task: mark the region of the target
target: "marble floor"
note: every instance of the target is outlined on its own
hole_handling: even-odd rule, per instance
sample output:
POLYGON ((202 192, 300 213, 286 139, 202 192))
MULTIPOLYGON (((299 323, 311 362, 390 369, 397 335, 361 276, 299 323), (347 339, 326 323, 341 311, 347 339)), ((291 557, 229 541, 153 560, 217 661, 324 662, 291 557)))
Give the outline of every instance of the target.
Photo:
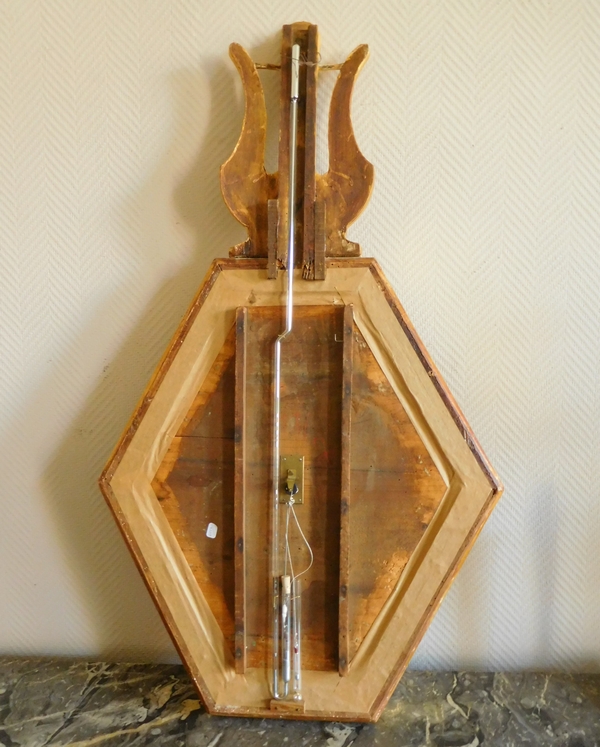
POLYGON ((39 747, 54 745, 99 746, 103 747, 157 745, 169 747, 271 747, 277 745, 295 746, 362 747, 377 745, 384 747, 430 746, 435 747, 522 747, 600 747, 600 675, 579 675, 523 673, 455 673, 407 672, 377 724, 363 725, 275 721, 211 717, 203 710, 182 666, 80 662, 69 660, 0 658, 0 746, 39 747))

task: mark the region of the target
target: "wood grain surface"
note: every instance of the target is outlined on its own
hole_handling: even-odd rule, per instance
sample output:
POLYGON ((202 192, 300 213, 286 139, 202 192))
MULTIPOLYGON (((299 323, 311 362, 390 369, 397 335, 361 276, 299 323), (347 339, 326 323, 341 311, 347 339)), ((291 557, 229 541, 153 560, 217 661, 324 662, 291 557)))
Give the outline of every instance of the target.
POLYGON ((235 405, 234 401, 236 349, 235 328, 232 328, 223 347, 198 393, 151 484, 202 592, 220 626, 233 654, 234 649, 235 589, 234 536, 234 493, 235 405), (210 522, 217 526, 217 536, 211 540, 205 533, 210 522))
POLYGON ((351 100, 355 79, 368 57, 368 45, 358 46, 342 65, 332 95, 329 116, 329 165, 326 174, 316 174, 316 134, 319 43, 317 26, 300 22, 283 26, 281 44, 278 171, 272 175, 266 172, 264 164, 267 118, 263 89, 254 62, 240 44, 231 44, 230 55, 240 74, 245 95, 245 111, 241 134, 233 153, 221 169, 221 188, 226 203, 232 213, 248 230, 248 239, 230 249, 231 256, 269 257, 268 276, 274 278, 278 270, 287 267, 290 214, 295 216, 296 267, 301 267, 304 280, 324 280, 326 256, 355 257, 360 254, 360 246, 346 238, 346 230, 364 208, 371 194, 374 176, 373 166, 359 150, 351 120, 351 100), (295 193, 294 205, 289 205, 290 141, 291 48, 295 44, 300 45, 299 96, 297 107, 297 127, 295 193))
MULTIPOLYGON (((280 330, 284 277, 268 281, 266 259, 217 260, 184 319, 101 478, 100 485, 186 665, 211 713, 297 718, 363 721, 377 719, 448 587, 501 492, 498 480, 413 328, 373 259, 326 260, 327 274, 323 283, 306 282, 296 270, 299 317, 306 317, 295 330, 306 344, 321 340, 325 360, 296 353, 291 339, 288 353, 295 372, 288 384, 288 412, 320 423, 319 429, 296 420, 292 427, 313 435, 308 441, 325 443, 326 482, 331 481, 302 520, 320 554, 317 583, 304 588, 308 594, 319 592, 312 609, 330 610, 305 622, 305 633, 318 632, 320 648, 307 638, 305 646, 313 655, 304 658, 304 714, 274 713, 270 707, 267 627, 258 626, 254 641, 247 636, 245 673, 235 673, 235 545, 236 363, 235 319, 246 305, 248 317, 271 319, 276 331, 280 330), (365 604, 352 609, 348 598, 348 631, 356 631, 355 649, 344 676, 340 676, 339 593, 342 574, 338 563, 342 535, 342 447, 344 407, 344 348, 348 348, 348 306, 353 305, 350 453, 348 524, 348 591, 355 583, 365 604), (381 397, 383 411, 389 410, 389 439, 378 445, 371 436, 369 407, 381 397), (379 534, 386 548, 414 549, 406 565, 378 563, 379 534), (402 462, 419 455, 424 444, 439 475, 426 462, 408 470, 402 462), (374 489, 374 505, 366 513, 356 492, 362 479, 366 493, 374 489), (420 497, 407 499, 395 481, 415 484, 420 497), (447 488, 436 511, 434 486, 438 477, 447 488), (216 539, 205 535, 209 521, 220 527, 216 539), (335 444, 326 431, 331 421, 339 439, 335 444), (336 546, 333 564, 329 563, 329 536, 336 546), (321 510, 318 522, 311 514, 321 510), (305 405, 297 407, 296 394, 305 405)), ((267 405, 253 409, 259 429, 270 428, 271 357, 259 356, 261 342, 250 324, 246 350, 246 390, 267 405), (264 362, 254 364, 255 382, 250 381, 250 350, 264 362)), ((256 535, 263 544, 252 557, 252 563, 268 568, 268 516, 251 513, 244 499, 245 536, 256 535)), ((260 621, 260 594, 268 600, 267 590, 249 593, 252 572, 263 578, 260 569, 246 567, 244 578, 246 594, 244 617, 248 634, 252 615, 260 621)), ((245 451, 245 490, 253 464, 245 451)), ((246 449, 256 441, 245 421, 246 449)), ((255 464, 258 478, 263 467, 260 460, 255 464)), ((323 479, 315 468, 314 484, 323 479)))
MULTIPOLYGON (((347 673, 358 648, 389 597, 441 501, 447 488, 408 416, 352 318, 352 306, 296 307, 293 334, 282 344, 282 402, 281 453, 298 454, 305 458, 305 502, 295 509, 315 556, 314 565, 303 579, 303 666, 314 670, 338 668, 341 674, 347 673)), ((272 371, 273 342, 284 321, 282 307, 256 307, 238 309, 236 326, 227 339, 153 482, 157 495, 217 619, 233 648, 237 669, 267 665, 269 631, 269 518, 271 495, 272 371), (208 520, 218 524, 217 539, 205 536, 208 520)), ((309 558, 293 520, 289 521, 292 550, 302 568, 309 558)))
MULTIPOLYGON (((337 668, 338 646, 338 603, 341 391, 342 345, 335 340, 341 339, 343 308, 331 306, 295 307, 293 332, 282 344, 281 453, 304 456, 304 503, 294 508, 314 554, 314 565, 302 579, 303 638, 302 645, 304 667, 317 670, 337 668)), ((283 327, 283 309, 279 307, 248 308, 246 420, 247 448, 247 514, 246 550, 249 560, 247 566, 247 614, 248 658, 251 666, 263 664, 265 655, 265 636, 269 630, 269 526, 268 521, 271 496, 271 466, 273 341, 283 327)), ((291 519, 290 524, 290 543, 297 573, 309 564, 309 555, 291 519)), ((281 505, 282 529, 286 522, 286 507, 281 505)))

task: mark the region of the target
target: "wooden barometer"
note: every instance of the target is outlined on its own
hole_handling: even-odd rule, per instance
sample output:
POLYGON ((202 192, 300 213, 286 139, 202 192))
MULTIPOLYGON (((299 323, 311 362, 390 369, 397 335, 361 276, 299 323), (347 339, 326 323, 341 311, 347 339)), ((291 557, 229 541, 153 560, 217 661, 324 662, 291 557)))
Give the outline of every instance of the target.
POLYGON ((501 492, 501 484, 374 259, 360 258, 360 246, 346 238, 346 230, 369 200, 374 169, 357 147, 350 118, 351 93, 356 76, 368 55, 362 44, 340 65, 321 66, 316 25, 297 23, 283 27, 281 65, 256 65, 237 43, 229 49, 245 90, 245 113, 238 145, 221 170, 222 193, 231 212, 247 228, 248 238, 213 264, 101 478, 100 485, 172 637, 207 709, 214 714, 266 717, 370 721, 377 720, 439 604, 501 492), (257 66, 281 72, 281 99, 278 173, 265 172, 266 108, 257 66), (319 175, 315 168, 316 86, 322 68, 339 70, 329 113, 329 171, 319 175))

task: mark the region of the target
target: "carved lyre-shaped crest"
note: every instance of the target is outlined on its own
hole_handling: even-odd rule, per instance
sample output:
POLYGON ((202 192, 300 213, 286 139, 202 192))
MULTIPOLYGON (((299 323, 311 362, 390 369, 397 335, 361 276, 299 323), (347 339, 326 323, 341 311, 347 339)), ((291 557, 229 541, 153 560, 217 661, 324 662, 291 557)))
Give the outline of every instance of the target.
POLYGON ((368 56, 368 45, 360 45, 341 66, 322 66, 326 69, 339 69, 339 75, 332 94, 329 117, 329 167, 327 173, 320 175, 315 171, 315 153, 316 89, 319 66, 317 27, 306 23, 297 23, 283 27, 281 66, 262 65, 271 69, 281 69, 281 103, 278 174, 267 174, 264 164, 267 118, 264 94, 255 63, 239 44, 231 44, 230 55, 240 74, 245 94, 245 111, 241 134, 234 152, 221 169, 221 186, 225 201, 232 213, 248 230, 248 239, 231 249, 231 256, 268 257, 270 278, 286 264, 285 241, 289 213, 288 206, 289 150, 288 146, 290 77, 288 61, 292 44, 300 44, 302 50, 298 128, 296 202, 294 206, 298 246, 302 246, 297 262, 306 279, 324 279, 326 257, 359 256, 361 247, 345 238, 347 227, 356 219, 368 201, 373 184, 374 168, 361 152, 355 138, 350 115, 352 90, 357 75, 368 56))
POLYGON ((374 174, 374 167, 362 154, 356 141, 351 120, 351 99, 355 78, 368 57, 368 45, 361 45, 355 49, 343 64, 331 98, 328 138, 329 154, 329 168, 326 174, 317 176, 317 200, 322 200, 325 205, 327 256, 357 256, 361 253, 359 245, 348 241, 345 236, 346 229, 360 214, 368 201, 372 189, 374 174))
POLYGON ((230 45, 230 55, 240 74, 245 94, 245 111, 241 134, 234 152, 221 168, 221 188, 226 204, 237 220, 247 228, 249 236, 246 241, 232 249, 231 254, 250 257, 266 256, 266 246, 263 246, 267 230, 267 208, 268 200, 277 196, 277 174, 267 174, 264 164, 267 120, 267 116, 263 88, 255 65, 246 51, 241 45, 234 43, 230 45))

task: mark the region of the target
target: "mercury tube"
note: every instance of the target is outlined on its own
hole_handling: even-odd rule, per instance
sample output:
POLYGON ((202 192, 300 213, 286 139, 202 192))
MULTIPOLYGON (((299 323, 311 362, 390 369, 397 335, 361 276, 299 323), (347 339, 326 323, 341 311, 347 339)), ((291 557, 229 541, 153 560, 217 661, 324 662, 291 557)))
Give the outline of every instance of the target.
POLYGON ((301 699, 300 650, 301 622, 300 617, 299 583, 293 574, 292 564, 287 568, 289 517, 294 504, 289 505, 286 526, 285 549, 282 556, 280 544, 280 426, 281 391, 281 343, 292 332, 293 320, 293 287, 295 256, 295 226, 297 125, 298 113, 300 46, 295 43, 291 49, 290 123, 289 136, 289 178, 287 276, 286 325, 275 341, 274 350, 274 370, 272 476, 273 493, 272 498, 272 570, 273 692, 273 698, 289 697, 291 690, 295 699, 301 699))

